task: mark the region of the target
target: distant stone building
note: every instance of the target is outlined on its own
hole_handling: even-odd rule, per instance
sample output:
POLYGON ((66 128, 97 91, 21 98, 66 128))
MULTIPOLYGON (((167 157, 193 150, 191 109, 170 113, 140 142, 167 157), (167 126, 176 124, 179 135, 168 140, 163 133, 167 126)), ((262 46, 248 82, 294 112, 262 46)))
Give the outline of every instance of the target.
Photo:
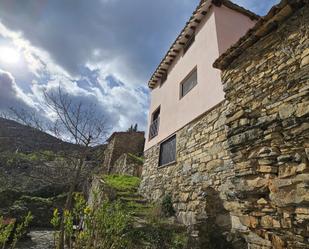
MULTIPOLYGON (((224 100, 175 132, 173 141, 160 143, 149 147, 145 152, 145 160, 140 191, 146 197, 153 200, 159 200, 165 195, 171 195, 178 220, 183 223, 195 227, 201 241, 218 247, 200 247, 198 248, 302 249, 309 248, 309 103, 309 0, 283 0, 276 6, 251 29, 234 45, 217 59, 214 66, 222 71, 222 79, 225 95, 224 100), (165 157, 171 163, 165 164, 165 157)), ((206 99, 212 93, 202 92, 200 101, 206 99)))
MULTIPOLYGON (((123 165, 124 161, 125 154, 131 154, 137 156, 142 156, 143 152, 145 140, 144 136, 145 136, 144 132, 137 132, 131 131, 133 132, 116 132, 112 134, 108 140, 108 144, 105 150, 104 155, 105 153, 103 167, 105 172, 110 173, 125 173, 124 166, 118 167, 118 163, 119 164, 123 165), (122 172, 119 172, 120 167, 122 170, 122 172), (117 166, 116 164, 117 161, 117 166)), ((127 173, 134 172, 127 168, 128 172, 127 173)), ((138 167, 138 164, 142 164, 137 162, 135 167, 138 167)), ((131 166, 134 167, 132 164, 131 162, 131 166)))

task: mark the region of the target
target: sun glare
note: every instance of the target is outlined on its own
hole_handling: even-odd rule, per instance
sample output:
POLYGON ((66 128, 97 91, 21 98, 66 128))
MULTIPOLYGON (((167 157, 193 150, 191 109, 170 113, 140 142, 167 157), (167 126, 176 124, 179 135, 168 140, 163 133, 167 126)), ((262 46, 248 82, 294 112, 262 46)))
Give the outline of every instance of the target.
POLYGON ((0 61, 1 61, 8 64, 14 64, 18 63, 20 59, 20 55, 18 51, 15 49, 8 47, 0 47, 0 61))

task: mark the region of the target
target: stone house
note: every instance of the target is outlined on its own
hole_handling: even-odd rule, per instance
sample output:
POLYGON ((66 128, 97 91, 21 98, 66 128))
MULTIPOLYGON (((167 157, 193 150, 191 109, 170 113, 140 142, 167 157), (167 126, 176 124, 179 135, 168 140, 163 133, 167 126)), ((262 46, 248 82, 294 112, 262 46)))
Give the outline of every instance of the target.
POLYGON ((224 98, 210 109, 174 132, 177 140, 167 143, 153 143, 145 149, 145 160, 140 191, 147 199, 158 200, 167 194, 171 195, 178 220, 187 225, 191 225, 195 233, 199 235, 200 242, 219 241, 224 248, 277 249, 300 249, 309 248, 309 141, 309 0, 282 0, 280 4, 274 6, 266 16, 261 19, 240 39, 230 48, 215 59, 214 67, 221 70, 224 98), (168 156, 172 163, 163 167, 158 167, 163 153, 176 155, 168 156), (164 152, 165 147, 169 147, 168 152, 164 152))
POLYGON ((140 167, 141 163, 137 160, 134 160, 134 156, 140 156, 143 154, 143 150, 145 141, 145 136, 144 132, 138 132, 130 131, 128 132, 115 132, 111 135, 107 141, 108 143, 106 148, 104 152, 104 156, 103 167, 105 172, 110 173, 137 174, 141 171, 140 167), (126 168, 124 164, 128 166, 126 168))
POLYGON ((146 151, 153 146, 171 137, 176 133, 175 132, 219 103, 224 99, 224 94, 221 82, 220 71, 213 68, 212 64, 216 58, 225 51, 251 28, 259 17, 255 14, 229 1, 223 0, 202 0, 194 12, 192 16, 163 59, 157 68, 149 81, 148 85, 151 90, 151 102, 148 120, 149 126, 145 148, 146 151))

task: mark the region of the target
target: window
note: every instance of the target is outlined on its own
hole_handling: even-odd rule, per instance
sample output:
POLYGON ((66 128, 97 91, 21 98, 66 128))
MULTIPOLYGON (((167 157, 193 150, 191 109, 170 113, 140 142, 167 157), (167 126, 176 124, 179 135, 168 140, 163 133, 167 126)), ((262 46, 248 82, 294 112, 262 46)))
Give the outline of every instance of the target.
POLYGON ((190 90, 194 88, 195 85, 197 85, 197 69, 195 68, 183 81, 180 85, 180 98, 184 97, 190 90))
POLYGON ((151 140, 153 138, 158 135, 159 126, 160 116, 160 107, 158 107, 153 113, 152 115, 150 127, 149 132, 149 140, 151 140))
POLYGON ((185 54, 189 49, 194 42, 195 40, 195 34, 192 34, 190 38, 188 40, 184 46, 183 50, 183 54, 185 54))
POLYGON ((167 140, 161 143, 160 148, 159 162, 159 166, 163 166, 174 162, 176 161, 176 135, 173 136, 167 140))

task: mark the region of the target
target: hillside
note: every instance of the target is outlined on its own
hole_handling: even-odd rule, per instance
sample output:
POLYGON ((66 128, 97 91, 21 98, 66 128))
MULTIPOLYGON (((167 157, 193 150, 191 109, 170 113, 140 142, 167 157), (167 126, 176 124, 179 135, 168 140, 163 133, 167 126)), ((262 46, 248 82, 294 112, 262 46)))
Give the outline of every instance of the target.
MULTIPOLYGON (((24 215, 30 210, 34 216, 33 226, 48 227, 53 208, 62 206, 65 198, 65 193, 69 186, 69 180, 72 173, 72 168, 62 156, 64 151, 68 152, 77 151, 79 147, 73 144, 64 142, 48 134, 10 120, 0 118, 0 214, 10 217, 20 217, 24 215)), ((98 156, 102 154, 106 145, 102 145, 92 148, 86 167, 82 170, 78 186, 79 190, 87 186, 87 180, 90 175, 98 169, 99 161, 98 156)))
POLYGON ((76 148, 76 146, 72 144, 64 142, 48 134, 32 128, 11 120, 0 118, 0 152, 7 151, 12 151, 26 152, 26 153, 40 150, 41 151, 47 151, 45 150, 56 152, 76 148))

